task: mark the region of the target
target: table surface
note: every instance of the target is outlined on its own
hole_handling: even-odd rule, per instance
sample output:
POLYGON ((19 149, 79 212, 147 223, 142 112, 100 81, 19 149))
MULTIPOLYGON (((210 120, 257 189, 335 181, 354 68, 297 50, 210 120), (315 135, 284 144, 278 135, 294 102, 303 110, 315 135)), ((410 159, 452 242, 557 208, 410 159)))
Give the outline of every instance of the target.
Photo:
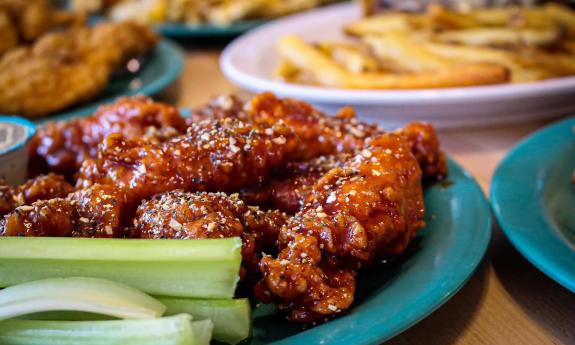
MULTIPOLYGON (((575 344, 575 295, 550 279, 525 260, 512 246, 495 224, 492 238, 487 255, 471 279, 451 300, 420 323, 391 340, 388 344, 399 345, 498 344, 575 344)), ((446 152, 474 175, 487 195, 494 169, 507 152, 521 139, 546 124, 544 123, 531 123, 527 124, 493 128, 440 131, 441 142, 446 152)), ((218 60, 222 45, 193 46, 183 41, 186 48, 186 65, 181 78, 161 96, 182 107, 193 107, 206 102, 209 97, 221 93, 243 93, 224 78, 219 69, 218 60)))

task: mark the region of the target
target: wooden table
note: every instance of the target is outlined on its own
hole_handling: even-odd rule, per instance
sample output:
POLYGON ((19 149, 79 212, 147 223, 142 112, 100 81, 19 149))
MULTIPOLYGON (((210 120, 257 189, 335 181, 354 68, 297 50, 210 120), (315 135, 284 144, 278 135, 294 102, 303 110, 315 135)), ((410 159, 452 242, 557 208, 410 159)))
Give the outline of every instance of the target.
MULTIPOLYGON (((471 279, 461 291, 437 311, 415 326, 388 342, 393 345, 504 344, 575 344, 575 295, 550 279, 525 260, 511 245, 495 224, 489 250, 483 262, 471 279)), ((453 130, 440 133, 442 144, 447 153, 467 169, 476 177, 483 189, 487 194, 494 169, 507 152, 522 138, 544 125, 544 123, 529 124, 487 129, 453 130)), ((184 72, 180 80, 162 96, 181 106, 196 106, 203 103, 212 95, 229 92, 241 92, 224 78, 219 69, 218 60, 221 46, 187 47, 187 59, 184 72)))

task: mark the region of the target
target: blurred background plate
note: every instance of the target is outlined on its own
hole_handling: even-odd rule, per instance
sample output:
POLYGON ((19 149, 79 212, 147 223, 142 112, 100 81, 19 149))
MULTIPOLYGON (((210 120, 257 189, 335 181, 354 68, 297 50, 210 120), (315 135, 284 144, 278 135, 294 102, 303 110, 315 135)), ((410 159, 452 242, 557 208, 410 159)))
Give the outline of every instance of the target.
POLYGON ((426 228, 422 229, 404 257, 390 262, 385 267, 377 267, 360 275, 354 305, 346 315, 304 331, 301 325, 289 323, 271 305, 261 305, 254 310, 253 321, 253 335, 250 344, 304 344, 357 345, 380 344, 420 321, 452 297, 465 283, 475 270, 485 253, 491 235, 491 212, 482 191, 473 178, 458 165, 450 160, 448 181, 431 186, 425 190, 426 216, 426 228))
POLYGON ((123 74, 112 78, 105 90, 98 96, 86 103, 76 106, 71 109, 42 118, 35 120, 38 122, 42 122, 58 120, 65 120, 75 117, 86 116, 92 113, 97 109, 99 105, 112 102, 118 97, 127 96, 138 94, 149 95, 154 95, 164 89, 178 78, 183 68, 184 60, 184 55, 182 49, 169 40, 163 39, 156 46, 150 55, 144 59, 140 70, 133 74, 123 74))
POLYGON ((342 3, 280 19, 262 26, 235 40, 224 51, 220 61, 222 70, 229 79, 241 87, 253 92, 272 91, 281 96, 298 98, 312 103, 321 109, 332 114, 341 106, 354 106, 362 118, 378 122, 387 127, 395 128, 413 120, 423 120, 431 122, 439 128, 454 127, 487 126, 532 121, 537 119, 558 117, 575 111, 575 103, 572 98, 575 91, 575 77, 553 79, 530 83, 443 89, 417 90, 350 90, 291 84, 274 79, 273 71, 279 60, 275 50, 276 40, 286 34, 295 33, 310 41, 323 40, 339 40, 346 39, 342 32, 342 26, 361 17, 359 5, 352 3, 342 3))
POLYGON ((176 24, 161 24, 154 27, 155 31, 167 37, 180 38, 203 38, 216 36, 219 37, 231 37, 240 35, 266 22, 266 20, 247 20, 230 24, 225 26, 209 24, 196 25, 176 24))
POLYGON ((494 211, 502 229, 513 244, 530 262, 550 277, 575 293, 575 187, 572 180, 572 175, 575 169, 575 117, 538 131, 516 146, 501 163, 495 172, 491 188, 491 198, 494 211))

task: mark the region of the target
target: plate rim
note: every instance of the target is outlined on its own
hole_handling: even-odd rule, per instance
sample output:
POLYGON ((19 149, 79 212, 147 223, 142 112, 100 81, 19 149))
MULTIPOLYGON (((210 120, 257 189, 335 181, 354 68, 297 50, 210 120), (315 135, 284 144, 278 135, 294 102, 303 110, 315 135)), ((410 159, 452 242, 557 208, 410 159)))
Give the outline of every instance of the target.
POLYGON ((352 102, 358 105, 403 104, 408 101, 411 105, 419 104, 464 103, 472 100, 476 102, 484 100, 493 101, 511 99, 528 98, 575 89, 575 76, 551 79, 521 84, 507 84, 465 87, 436 89, 406 90, 359 90, 310 86, 283 82, 245 72, 234 63, 235 58, 243 54, 244 49, 257 43, 260 39, 283 27, 287 28, 300 20, 311 20, 316 17, 334 15, 332 13, 349 12, 357 9, 355 3, 340 3, 313 10, 284 17, 260 26, 235 39, 225 48, 220 57, 220 68, 229 80, 240 86, 249 90, 258 92, 270 90, 285 96, 295 97, 333 104, 344 104, 352 102))
MULTIPOLYGON (((458 271, 453 278, 447 280, 453 284, 445 286, 445 283, 440 289, 428 289, 427 292, 433 294, 427 299, 425 304, 421 304, 415 310, 411 310, 407 317, 396 316, 401 321, 397 321, 390 327, 385 328, 379 327, 373 327, 369 329, 369 333, 364 333, 361 338, 356 338, 353 343, 355 345, 373 345, 380 344, 400 334, 421 321, 438 309, 453 297, 470 279, 474 274, 485 256, 491 239, 493 220, 491 210, 489 204, 485 195, 475 178, 464 168, 451 158, 448 158, 449 164, 451 171, 457 171, 461 176, 462 182, 468 183, 472 189, 473 195, 473 199, 477 201, 481 208, 477 213, 483 215, 479 219, 483 222, 477 225, 474 229, 467 229, 470 231, 481 228, 482 232, 478 234, 480 241, 474 243, 473 251, 464 269, 458 271)), ((286 345, 294 342, 293 335, 270 343, 270 345, 286 345)), ((297 339, 307 344, 315 343, 304 337, 297 339)), ((329 326, 329 322, 321 326, 325 325, 329 326)), ((295 336, 301 335, 306 333, 302 333, 295 336)))
MULTIPOLYGON (((521 255, 540 271, 559 284, 570 291, 575 292, 575 269, 568 273, 570 278, 562 273, 562 265, 558 263, 555 255, 549 255, 541 247, 537 246, 537 241, 533 238, 533 234, 527 231, 521 231, 522 226, 528 228, 528 223, 536 216, 546 219, 543 208, 538 208, 525 214, 522 222, 518 223, 509 220, 505 212, 506 207, 504 199, 509 198, 509 189, 505 180, 509 169, 521 169, 525 164, 521 162, 521 156, 523 152, 528 152, 530 147, 537 146, 539 141, 550 136, 566 127, 574 128, 575 124, 575 115, 568 118, 537 130, 523 139, 510 150, 498 165, 493 175, 490 190, 490 198, 493 211, 502 231, 521 255)), ((545 220, 545 239, 559 245, 558 237, 551 236, 554 230, 549 223, 545 220)), ((530 190, 532 186, 515 186, 521 190, 530 190)))

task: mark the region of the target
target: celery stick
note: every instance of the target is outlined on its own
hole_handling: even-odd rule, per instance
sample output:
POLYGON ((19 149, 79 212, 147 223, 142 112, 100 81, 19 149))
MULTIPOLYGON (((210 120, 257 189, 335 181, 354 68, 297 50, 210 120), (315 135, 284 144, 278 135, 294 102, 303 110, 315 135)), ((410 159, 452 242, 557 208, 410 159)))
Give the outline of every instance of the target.
MULTIPOLYGON (((223 299, 212 300, 200 300, 183 298, 163 297, 155 297, 168 308, 164 315, 176 315, 182 313, 191 314, 194 320, 203 320, 208 319, 212 321, 214 326, 213 333, 213 338, 221 342, 232 344, 236 344, 245 339, 250 335, 251 327, 251 308, 248 299, 222 300, 223 299)), ((45 312, 29 315, 22 318, 37 320, 105 320, 106 316, 97 314, 81 312, 45 312)))
POLYGON ((250 335, 251 325, 251 308, 248 299, 222 300, 200 300, 180 298, 164 297, 158 297, 158 300, 167 307, 165 315, 171 315, 183 313, 191 314, 195 320, 202 320, 207 319, 211 320, 214 324, 213 338, 219 341, 231 344, 236 344, 245 339, 250 335))
POLYGON ((78 276, 102 278, 120 282, 154 295, 202 298, 233 298, 241 261, 241 240, 237 238, 198 240, 143 240, 78 238, 0 237, 0 288, 29 281, 48 278, 78 276))
POLYGON ((207 321, 192 322, 192 316, 185 314, 157 319, 137 320, 89 321, 47 321, 25 320, 7 320, 0 322, 0 344, 7 345, 143 345, 208 345, 211 334, 211 323, 207 321))
POLYGON ((162 303, 140 291, 123 284, 96 278, 73 277, 71 278, 56 278, 40 280, 15 285, 0 291, 0 320, 33 313, 58 310, 72 310, 96 313, 129 319, 137 319, 156 318, 162 316, 166 308, 162 303))

